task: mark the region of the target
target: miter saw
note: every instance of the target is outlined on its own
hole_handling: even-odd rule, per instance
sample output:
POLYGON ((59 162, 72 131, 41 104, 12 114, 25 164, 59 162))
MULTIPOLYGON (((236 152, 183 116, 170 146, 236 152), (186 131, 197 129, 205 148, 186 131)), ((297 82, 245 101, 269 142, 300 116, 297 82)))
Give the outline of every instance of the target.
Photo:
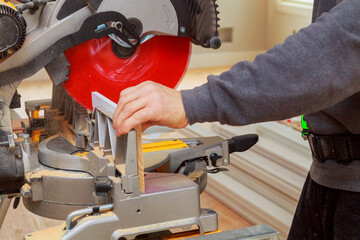
POLYGON ((218 230, 216 211, 200 208, 199 195, 205 188, 208 168, 213 167, 212 172, 223 171, 222 167, 230 164, 229 153, 247 150, 257 142, 257 135, 240 136, 232 139, 213 138, 153 140, 141 142, 141 132, 133 130, 123 137, 117 137, 112 126, 112 117, 120 91, 149 79, 170 87, 176 87, 187 67, 192 43, 209 48, 219 48, 221 44, 218 34, 218 12, 215 0, 30 0, 12 1, 0 0, 0 192, 1 196, 0 226, 12 198, 18 203, 21 196, 28 211, 42 216, 66 221, 62 226, 26 235, 26 240, 59 239, 67 240, 86 239, 168 239, 174 236, 170 230, 177 229, 187 232, 195 226, 200 235, 218 230), (44 67, 54 84, 52 99, 26 102, 25 106, 29 119, 28 123, 23 122, 20 129, 12 129, 11 109, 19 107, 20 99, 17 88, 22 80, 33 75, 44 67))

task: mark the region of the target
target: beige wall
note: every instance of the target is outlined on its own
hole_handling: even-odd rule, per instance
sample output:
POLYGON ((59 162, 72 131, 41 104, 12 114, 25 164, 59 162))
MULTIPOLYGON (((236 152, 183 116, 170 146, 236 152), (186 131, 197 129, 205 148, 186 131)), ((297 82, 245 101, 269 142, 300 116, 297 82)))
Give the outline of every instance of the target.
POLYGON ((311 3, 301 3, 302 0, 218 0, 221 21, 220 22, 221 28, 233 28, 233 41, 230 43, 223 43, 223 45, 219 50, 205 49, 194 45, 190 66, 190 68, 199 67, 206 67, 231 65, 243 60, 251 60, 257 55, 264 52, 278 43, 282 43, 286 37, 298 31, 302 28, 308 26, 311 22, 312 7, 311 3))
MULTIPOLYGON (((266 32, 267 0, 218 0, 217 2, 219 6, 220 15, 220 28, 233 28, 233 41, 230 43, 223 43, 222 47, 215 52, 228 52, 243 51, 262 50, 266 45, 266 32)), ((214 50, 201 48, 202 47, 194 47, 193 52, 194 54, 205 53, 214 53, 214 50)))
POLYGON ((190 67, 208 67, 217 66, 232 65, 241 60, 251 60, 258 54, 262 52, 266 47, 267 41, 266 37, 267 21, 267 4, 269 0, 218 0, 220 15, 220 28, 233 28, 233 41, 231 42, 223 43, 222 47, 218 50, 206 49, 196 46, 193 47, 192 57, 190 67))
POLYGON ((278 43, 282 43, 286 37, 298 31, 302 28, 308 26, 311 22, 312 8, 311 4, 297 4, 290 1, 282 0, 268 0, 267 19, 267 39, 266 50, 278 43))

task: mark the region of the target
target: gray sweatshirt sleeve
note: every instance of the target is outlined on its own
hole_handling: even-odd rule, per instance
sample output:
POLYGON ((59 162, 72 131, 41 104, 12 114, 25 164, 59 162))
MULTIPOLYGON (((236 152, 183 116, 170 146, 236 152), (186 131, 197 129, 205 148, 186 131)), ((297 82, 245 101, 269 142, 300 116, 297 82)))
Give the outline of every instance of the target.
POLYGON ((277 45, 266 53, 258 56, 252 63, 247 61, 238 63, 228 71, 223 73, 219 76, 208 76, 208 83, 194 89, 182 91, 182 98, 189 123, 219 121, 224 124, 240 125, 284 119, 303 114, 313 113, 333 105, 360 91, 360 0, 345 0, 329 12, 322 15, 316 22, 287 38, 283 44, 277 45))

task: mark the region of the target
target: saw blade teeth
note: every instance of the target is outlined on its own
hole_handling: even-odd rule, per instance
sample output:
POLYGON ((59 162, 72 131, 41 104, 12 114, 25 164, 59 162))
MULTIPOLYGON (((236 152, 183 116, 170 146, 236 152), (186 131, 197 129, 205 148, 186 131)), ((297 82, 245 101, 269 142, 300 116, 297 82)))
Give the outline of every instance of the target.
POLYGON ((220 22, 220 18, 219 16, 220 12, 218 10, 219 6, 216 2, 218 1, 216 0, 214 0, 215 11, 216 15, 216 19, 217 31, 216 29, 217 35, 219 35, 218 28, 220 27, 219 20, 220 22))

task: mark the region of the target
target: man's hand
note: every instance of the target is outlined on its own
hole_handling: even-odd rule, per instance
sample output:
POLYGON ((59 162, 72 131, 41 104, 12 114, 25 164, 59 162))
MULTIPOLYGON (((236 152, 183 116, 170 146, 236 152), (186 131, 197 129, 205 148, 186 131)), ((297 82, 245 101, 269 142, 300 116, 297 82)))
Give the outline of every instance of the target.
POLYGON ((180 92, 157 83, 148 81, 126 89, 121 92, 119 101, 113 117, 113 126, 116 130, 116 134, 120 136, 125 134, 135 127, 141 124, 143 130, 145 130, 152 125, 167 126, 173 128, 182 128, 188 126, 188 121, 186 117, 184 108, 180 92))

